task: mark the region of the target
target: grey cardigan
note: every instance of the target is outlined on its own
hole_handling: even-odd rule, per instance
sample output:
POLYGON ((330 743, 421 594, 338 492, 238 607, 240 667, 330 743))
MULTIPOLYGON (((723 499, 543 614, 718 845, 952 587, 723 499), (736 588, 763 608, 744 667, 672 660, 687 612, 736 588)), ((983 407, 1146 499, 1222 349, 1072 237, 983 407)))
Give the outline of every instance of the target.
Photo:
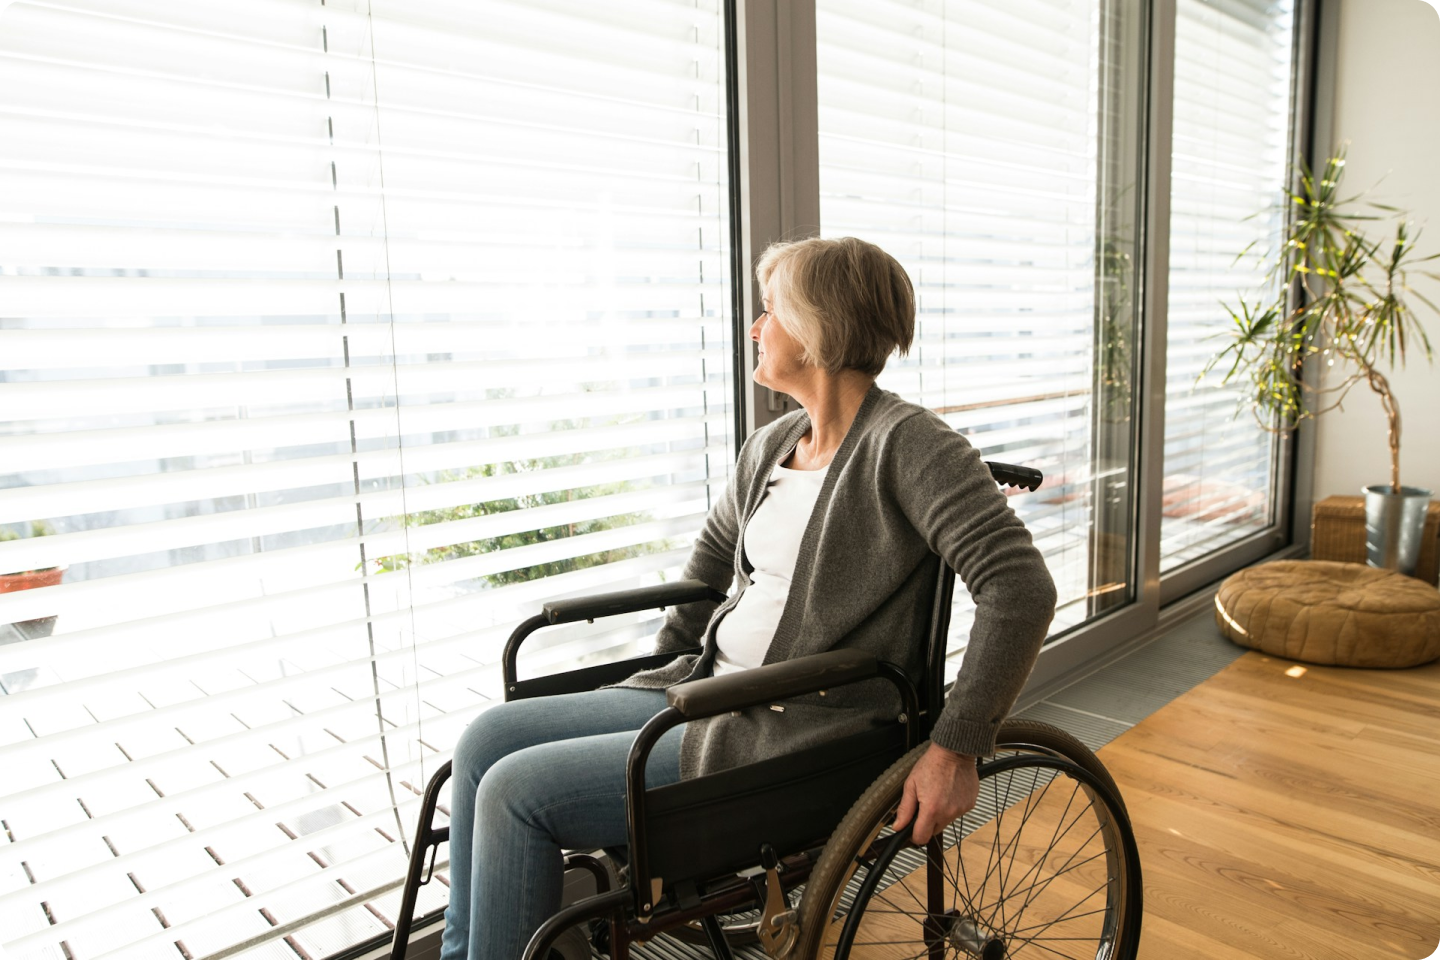
MULTIPOLYGON (((962 669, 932 730, 932 741, 962 754, 992 754, 998 727, 1012 707, 1036 659, 1054 611, 1056 591, 1043 559, 984 465, 978 452, 934 413, 872 385, 832 462, 804 532, 788 598, 764 664, 840 648, 859 648, 898 665, 919 683, 939 556, 951 563, 977 606, 962 669)), ((708 515, 683 572, 722 591, 739 587, 723 604, 696 603, 670 609, 657 635, 656 652, 701 645, 703 653, 683 655, 666 666, 636 674, 614 686, 653 689, 710 676, 716 651, 715 628, 749 586, 752 568, 743 551, 744 528, 760 503, 774 466, 810 427, 807 414, 797 410, 753 434, 742 446, 733 478, 708 515)), ((865 729, 899 714, 900 699, 888 681, 875 679, 786 700, 779 711, 767 705, 687 723, 681 744, 681 776, 685 779, 776 756, 865 729)))

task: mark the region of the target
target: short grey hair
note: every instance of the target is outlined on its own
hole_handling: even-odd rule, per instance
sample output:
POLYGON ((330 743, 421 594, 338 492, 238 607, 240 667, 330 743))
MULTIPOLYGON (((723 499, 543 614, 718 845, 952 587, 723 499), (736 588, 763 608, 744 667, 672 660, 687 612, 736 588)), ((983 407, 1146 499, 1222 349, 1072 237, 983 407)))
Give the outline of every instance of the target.
POLYGON ((915 305, 913 286, 903 267, 895 259, 873 244, 855 238, 811 239, 771 244, 757 261, 756 276, 771 305, 772 314, 803 347, 802 360, 834 374, 849 368, 877 377, 892 352, 907 353, 914 337, 915 305))

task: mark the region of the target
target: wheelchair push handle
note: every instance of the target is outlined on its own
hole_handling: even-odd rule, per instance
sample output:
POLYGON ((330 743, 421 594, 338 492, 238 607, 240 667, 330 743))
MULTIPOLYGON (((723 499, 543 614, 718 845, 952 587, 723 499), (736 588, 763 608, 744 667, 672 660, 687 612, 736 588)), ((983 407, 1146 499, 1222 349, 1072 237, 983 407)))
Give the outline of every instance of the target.
POLYGON ((1043 473, 1038 469, 1000 462, 984 461, 996 482, 1004 486, 1013 486, 1032 491, 1037 490, 1043 481, 1043 473))

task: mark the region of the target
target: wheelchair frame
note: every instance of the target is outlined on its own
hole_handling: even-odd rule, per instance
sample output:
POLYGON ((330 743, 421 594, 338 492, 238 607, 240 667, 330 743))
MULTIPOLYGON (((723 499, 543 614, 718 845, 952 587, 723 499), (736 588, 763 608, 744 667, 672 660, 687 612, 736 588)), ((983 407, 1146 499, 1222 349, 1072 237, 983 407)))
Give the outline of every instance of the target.
MULTIPOLYGON (((583 868, 595 877, 597 893, 562 908, 542 924, 526 946, 522 960, 544 960, 559 934, 589 920, 608 920, 611 960, 629 960, 629 945, 700 920, 717 960, 733 960, 733 954, 716 916, 760 903, 789 906, 787 891, 807 880, 824 845, 779 856, 767 845, 759 857, 766 884, 738 874, 708 882, 702 895, 693 883, 663 906, 661 879, 650 877, 644 772, 649 753, 664 733, 679 724, 877 677, 894 684, 901 698, 906 753, 930 735, 934 705, 944 703, 943 666, 956 575, 942 559, 932 604, 923 689, 917 691, 900 668, 861 652, 841 649, 676 685, 667 689, 667 705, 639 730, 627 758, 628 881, 613 891, 605 865, 588 853, 572 853, 565 858, 565 869, 583 868)), ((509 637, 502 657, 506 701, 592 690, 703 649, 698 647, 647 655, 527 680, 517 679, 518 651, 527 637, 543 627, 701 601, 723 602, 727 595, 701 582, 693 580, 546 603, 541 613, 524 620, 509 637)), ((426 787, 393 939, 392 960, 405 958, 419 888, 430 881, 440 844, 449 840, 449 827, 432 825, 441 788, 452 772, 448 761, 437 770, 426 787)), ((985 463, 999 484, 1036 490, 1044 478, 1039 470, 991 461, 985 463)))

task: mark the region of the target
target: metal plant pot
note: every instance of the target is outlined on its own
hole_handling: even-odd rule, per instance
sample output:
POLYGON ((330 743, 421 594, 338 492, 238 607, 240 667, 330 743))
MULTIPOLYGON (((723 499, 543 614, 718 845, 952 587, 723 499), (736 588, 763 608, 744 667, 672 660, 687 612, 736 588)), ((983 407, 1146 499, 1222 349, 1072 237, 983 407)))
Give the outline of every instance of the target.
POLYGON ((1393 493, 1390 484, 1364 487, 1365 504, 1367 561, 1370 566, 1394 570, 1411 577, 1415 573, 1420 552, 1424 525, 1432 490, 1401 486, 1399 493, 1393 493))

